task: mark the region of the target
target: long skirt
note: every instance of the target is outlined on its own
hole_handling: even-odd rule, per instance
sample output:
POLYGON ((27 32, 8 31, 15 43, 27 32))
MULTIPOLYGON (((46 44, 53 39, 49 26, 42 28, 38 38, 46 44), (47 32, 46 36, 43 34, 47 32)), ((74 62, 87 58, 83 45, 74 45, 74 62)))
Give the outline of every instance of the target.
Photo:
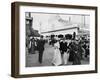
POLYGON ((50 66, 52 65, 52 61, 54 54, 54 48, 52 47, 47 48, 47 46, 46 46, 43 53, 43 64, 47 66, 47 65, 50 66))
POLYGON ((64 64, 68 64, 69 54, 70 53, 64 52, 63 58, 63 62, 64 64))
POLYGON ((61 54, 59 49, 55 49, 54 52, 54 54, 52 62, 55 66, 61 65, 62 63, 61 54))

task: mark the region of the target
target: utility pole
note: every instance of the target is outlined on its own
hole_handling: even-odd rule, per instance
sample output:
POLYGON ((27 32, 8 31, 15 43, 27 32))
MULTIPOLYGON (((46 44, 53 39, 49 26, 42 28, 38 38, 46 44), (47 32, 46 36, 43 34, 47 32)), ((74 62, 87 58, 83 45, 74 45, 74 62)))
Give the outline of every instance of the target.
POLYGON ((40 35, 41 33, 41 27, 42 23, 40 22, 39 21, 39 25, 40 35))

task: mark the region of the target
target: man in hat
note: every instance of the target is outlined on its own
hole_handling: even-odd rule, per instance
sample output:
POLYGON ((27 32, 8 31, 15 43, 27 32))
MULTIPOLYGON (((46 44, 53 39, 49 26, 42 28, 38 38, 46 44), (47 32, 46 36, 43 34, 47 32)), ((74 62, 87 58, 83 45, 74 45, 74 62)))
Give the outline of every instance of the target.
MULTIPOLYGON (((62 38, 64 39, 60 42, 60 48, 62 59, 63 64, 65 61, 64 57, 64 53, 68 52, 67 51, 67 45, 66 38, 62 38)), ((67 60, 67 59, 66 58, 66 60, 67 60)))
POLYGON ((39 63, 42 63, 42 59, 44 48, 45 40, 43 40, 43 36, 41 36, 39 42, 38 40, 37 48, 39 52, 39 63))

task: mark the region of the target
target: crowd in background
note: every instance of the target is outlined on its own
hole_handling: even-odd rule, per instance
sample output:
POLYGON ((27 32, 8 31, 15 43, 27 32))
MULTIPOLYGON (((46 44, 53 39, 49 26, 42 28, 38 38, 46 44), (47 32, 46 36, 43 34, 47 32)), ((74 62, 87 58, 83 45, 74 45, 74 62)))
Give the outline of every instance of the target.
POLYGON ((38 51, 39 53, 39 57, 38 59, 39 63, 42 63, 43 52, 44 50, 44 45, 47 43, 53 47, 54 47, 54 55, 52 60, 52 64, 54 65, 58 65, 67 64, 68 62, 72 62, 72 65, 76 65, 79 64, 77 65, 81 64, 81 60, 89 59, 90 52, 89 48, 90 48, 89 44, 90 44, 89 40, 84 36, 84 37, 82 36, 77 39, 76 40, 76 35, 74 32, 71 36, 71 34, 61 35, 63 34, 57 35, 49 35, 45 36, 41 35, 40 37, 29 36, 31 37, 26 38, 26 43, 27 53, 30 54, 35 54, 35 51, 38 51))

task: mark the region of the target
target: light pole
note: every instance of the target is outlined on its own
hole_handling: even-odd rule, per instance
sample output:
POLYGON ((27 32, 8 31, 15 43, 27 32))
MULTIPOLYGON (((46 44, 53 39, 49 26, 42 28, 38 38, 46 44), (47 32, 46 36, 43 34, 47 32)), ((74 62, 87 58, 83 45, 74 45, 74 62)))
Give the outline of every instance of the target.
POLYGON ((39 25, 40 35, 41 33, 41 27, 42 23, 40 22, 39 21, 39 25))

